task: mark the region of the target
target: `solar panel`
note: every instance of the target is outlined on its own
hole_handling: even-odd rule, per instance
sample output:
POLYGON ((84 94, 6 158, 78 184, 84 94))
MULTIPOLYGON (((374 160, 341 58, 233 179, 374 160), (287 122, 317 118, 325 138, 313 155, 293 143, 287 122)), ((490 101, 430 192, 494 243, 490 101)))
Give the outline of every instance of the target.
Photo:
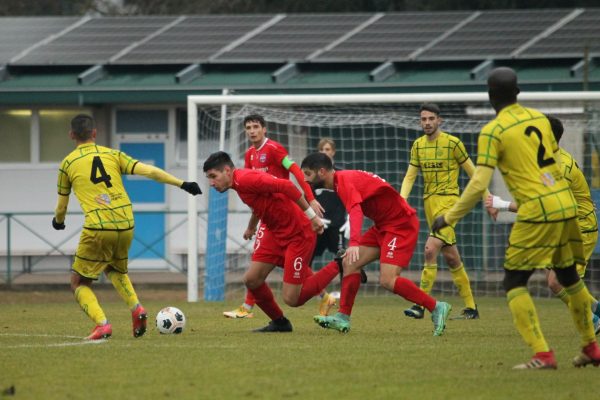
POLYGON ((508 11, 486 11, 460 29, 420 55, 419 59, 483 59, 491 57, 502 58, 509 57, 511 53, 532 38, 547 29, 568 14, 572 10, 512 10, 508 11))
POLYGON ((59 32, 76 22, 80 17, 10 17, 1 19, 0 28, 0 45, 0 64, 5 64, 20 53, 50 36, 59 32))
POLYGON ((359 59, 369 61, 399 60, 405 58, 413 52, 441 35, 469 16, 471 12, 439 13, 422 12, 424 13, 409 13, 387 14, 377 21, 330 50, 320 54, 317 60, 343 61, 359 59))
POLYGON ((119 64, 158 64, 181 63, 193 63, 206 61, 214 54, 227 45, 270 20, 274 16, 252 16, 224 16, 202 16, 188 17, 180 23, 136 48, 115 62, 119 64))
POLYGON ((312 53, 326 46, 368 19, 372 15, 362 14, 299 14, 295 15, 288 15, 278 23, 258 34, 242 44, 218 57, 217 61, 275 62, 285 62, 289 60, 303 60, 312 53))
POLYGON ((176 18, 174 17, 112 17, 110 18, 94 18, 45 45, 41 46, 17 61, 16 65, 85 65, 104 64, 114 55, 134 42, 142 39, 176 18))
POLYGON ((564 57, 583 57, 585 48, 587 47, 591 56, 600 56, 600 9, 586 9, 583 13, 547 37, 542 39, 523 52, 522 57, 533 56, 564 57))

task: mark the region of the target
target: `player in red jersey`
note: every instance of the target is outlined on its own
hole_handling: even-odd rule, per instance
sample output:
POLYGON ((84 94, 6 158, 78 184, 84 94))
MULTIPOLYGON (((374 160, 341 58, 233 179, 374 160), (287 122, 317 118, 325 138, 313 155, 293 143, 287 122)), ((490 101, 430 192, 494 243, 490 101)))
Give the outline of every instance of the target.
MULTIPOLYGON (((243 123, 246 134, 251 144, 245 154, 244 168, 259 170, 266 172, 278 178, 289 179, 291 172, 300 185, 308 202, 319 217, 323 216, 324 210, 314 196, 310 187, 304 180, 303 173, 297 164, 291 160, 286 149, 278 142, 266 137, 266 124, 263 116, 256 114, 250 114, 245 117, 243 123)), ((224 316, 230 318, 253 318, 252 308, 256 302, 251 292, 247 291, 244 303, 236 309, 223 312, 224 316)), ((259 224, 259 218, 253 213, 242 237, 246 240, 250 240, 257 234, 262 237, 271 235, 263 224, 259 224)), ((255 247, 252 257, 252 262, 271 262, 272 260, 266 255, 265 250, 268 254, 268 249, 258 247, 255 242, 255 247)), ((322 303, 329 302, 328 295, 324 294, 322 303)))
POLYGON ((337 262, 333 261, 313 275, 309 265, 316 241, 316 233, 323 232, 323 223, 316 213, 309 205, 302 194, 290 180, 277 178, 265 172, 247 169, 236 169, 227 153, 219 152, 213 154, 204 162, 203 169, 211 186, 221 193, 231 188, 237 192, 241 200, 251 208, 253 212, 261 221, 269 235, 259 236, 255 249, 269 249, 262 253, 270 262, 252 262, 244 277, 246 286, 256 299, 256 304, 271 318, 271 322, 256 332, 292 332, 292 326, 275 301, 271 290, 264 281, 275 266, 283 266, 284 270, 282 293, 284 302, 293 307, 300 306, 323 290, 340 271, 337 262))
POLYGON ((314 186, 335 190, 349 214, 350 226, 349 246, 343 259, 343 274, 339 312, 332 316, 315 316, 313 320, 323 327, 337 330, 345 333, 350 330, 350 317, 355 298, 360 286, 360 270, 370 262, 380 259, 380 284, 386 289, 408 300, 424 307, 431 312, 434 325, 434 337, 443 333, 451 308, 450 304, 436 300, 430 296, 409 280, 400 276, 402 269, 408 267, 417 241, 419 225, 415 210, 411 208, 392 186, 376 175, 367 172, 354 170, 334 171, 331 159, 323 153, 313 153, 302 160, 302 168, 306 180, 314 186), (364 216, 371 219, 375 224, 365 234, 361 235, 364 216))

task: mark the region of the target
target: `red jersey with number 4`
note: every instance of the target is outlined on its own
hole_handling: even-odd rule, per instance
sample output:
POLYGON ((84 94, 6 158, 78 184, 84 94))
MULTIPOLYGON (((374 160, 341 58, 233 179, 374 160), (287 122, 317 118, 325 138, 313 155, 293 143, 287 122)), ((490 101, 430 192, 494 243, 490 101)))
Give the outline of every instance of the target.
POLYGON ((251 208, 253 212, 273 233, 276 238, 282 240, 288 240, 304 229, 312 230, 310 221, 295 201, 303 195, 290 180, 277 178, 265 172, 248 169, 236 169, 233 174, 233 182, 232 189, 236 190, 241 200, 251 208))
POLYGON ((360 240, 364 215, 370 218, 379 230, 393 229, 404 223, 407 217, 416 214, 416 210, 412 209, 393 187, 383 179, 376 175, 364 171, 352 170, 335 171, 334 178, 334 189, 348 212, 350 220, 351 235, 349 243, 350 246, 357 246, 360 240))
POLYGON ((279 143, 267 138, 263 144, 258 149, 252 146, 246 151, 244 168, 259 170, 270 174, 278 178, 289 179, 289 172, 282 164, 283 159, 288 155, 287 150, 279 143))

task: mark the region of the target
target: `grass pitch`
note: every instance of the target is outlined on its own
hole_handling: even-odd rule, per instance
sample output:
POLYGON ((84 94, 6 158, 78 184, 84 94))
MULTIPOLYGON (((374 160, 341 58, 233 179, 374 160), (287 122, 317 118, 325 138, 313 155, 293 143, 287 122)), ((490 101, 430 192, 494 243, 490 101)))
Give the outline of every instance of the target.
MULTIPOLYGON (((595 368, 575 369, 570 361, 579 351, 579 340, 563 302, 552 299, 536 299, 544 334, 557 354, 558 371, 512 371, 512 365, 528 360, 531 354, 514 329, 505 298, 478 298, 481 320, 451 320, 443 337, 433 337, 429 313, 423 321, 406 318, 402 312, 409 304, 395 296, 359 297, 355 305, 351 333, 344 335, 320 328, 312 321, 317 305, 315 299, 300 309, 283 308, 296 330, 289 334, 257 334, 250 331, 267 323, 267 318, 259 310, 255 318, 247 320, 230 320, 222 317, 221 311, 236 307, 238 302, 188 304, 182 292, 139 291, 150 316, 149 330, 143 338, 135 339, 131 336, 130 312, 112 291, 98 290, 98 297, 113 325, 113 337, 102 343, 88 343, 81 340, 93 327, 68 292, 0 292, 0 398, 9 397, 1 392, 14 385, 16 399, 340 399, 573 399, 594 398, 595 384, 600 370, 595 368), (153 326, 155 313, 168 304, 183 310, 187 318, 186 331, 180 335, 159 335, 153 326)), ((463 306, 460 299, 450 298, 455 317, 463 306)))

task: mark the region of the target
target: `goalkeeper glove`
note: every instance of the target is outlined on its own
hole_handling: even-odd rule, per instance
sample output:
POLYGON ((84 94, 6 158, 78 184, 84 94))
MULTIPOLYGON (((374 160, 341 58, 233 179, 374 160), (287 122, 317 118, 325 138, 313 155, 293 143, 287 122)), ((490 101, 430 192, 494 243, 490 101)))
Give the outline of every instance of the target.
POLYGON ((193 195, 203 194, 199 186, 196 182, 186 182, 184 181, 180 187, 180 188, 193 195))
POLYGON ((346 221, 340 228, 338 232, 343 233, 345 239, 349 239, 350 237, 350 222, 348 217, 347 216, 346 221))
POLYGON ((64 230, 65 228, 65 226, 64 221, 60 223, 57 222, 55 217, 53 217, 52 221, 52 225, 55 230, 64 230))

